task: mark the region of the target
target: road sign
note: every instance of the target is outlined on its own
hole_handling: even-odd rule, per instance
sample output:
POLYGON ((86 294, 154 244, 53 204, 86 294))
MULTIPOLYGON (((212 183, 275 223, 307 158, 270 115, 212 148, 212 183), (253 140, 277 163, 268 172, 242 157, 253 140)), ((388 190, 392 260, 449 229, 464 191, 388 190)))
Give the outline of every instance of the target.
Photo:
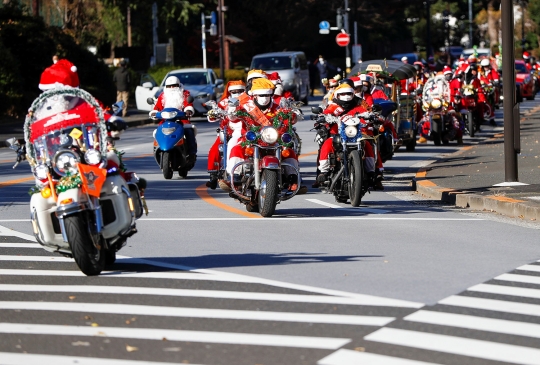
POLYGON ((339 33, 336 37, 336 42, 339 46, 343 47, 347 46, 350 42, 350 37, 348 34, 344 33, 339 33))
POLYGON ((322 31, 322 29, 329 29, 330 27, 330 25, 328 21, 322 21, 319 23, 319 27, 322 31))
POLYGON ((319 33, 322 34, 329 34, 330 32, 330 30, 328 29, 319 29, 319 33))

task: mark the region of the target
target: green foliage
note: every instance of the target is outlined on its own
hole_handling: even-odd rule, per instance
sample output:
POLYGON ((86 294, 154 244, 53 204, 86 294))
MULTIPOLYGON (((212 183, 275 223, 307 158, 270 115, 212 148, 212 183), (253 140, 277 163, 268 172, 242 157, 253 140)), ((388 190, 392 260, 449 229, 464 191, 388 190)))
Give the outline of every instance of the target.
POLYGON ((119 46, 125 43, 127 38, 125 30, 125 19, 120 8, 113 3, 106 1, 104 5, 103 11, 101 13, 101 17, 105 30, 105 39, 109 42, 114 46, 119 46))
POLYGON ((8 49, 3 44, 0 39, 0 100, 3 100, 0 104, 0 114, 16 115, 16 106, 22 98, 22 88, 20 82, 20 76, 18 72, 17 64, 16 60, 8 49))

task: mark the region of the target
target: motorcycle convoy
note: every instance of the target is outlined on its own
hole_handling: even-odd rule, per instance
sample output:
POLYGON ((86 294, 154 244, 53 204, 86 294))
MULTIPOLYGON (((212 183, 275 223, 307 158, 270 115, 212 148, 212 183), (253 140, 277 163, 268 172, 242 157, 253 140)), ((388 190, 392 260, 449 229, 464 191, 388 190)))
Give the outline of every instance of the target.
MULTIPOLYGON (((99 275, 105 266, 115 262, 116 252, 126 245, 127 239, 137 232, 136 221, 147 210, 144 195, 147 182, 132 172, 127 172, 122 160, 122 153, 115 149, 114 142, 127 126, 118 116, 122 103, 113 105, 113 111, 104 112, 102 105, 86 91, 68 85, 51 88, 44 92, 32 103, 24 125, 24 140, 12 138, 6 142, 17 154, 15 166, 26 159, 30 164, 36 183, 30 190, 30 214, 35 238, 44 249, 73 258, 81 271, 87 275, 99 275)), ((420 83, 414 92, 400 89, 403 80, 411 76, 411 66, 394 65, 393 76, 385 75, 387 98, 378 100, 362 113, 346 114, 326 113, 322 107, 312 107, 311 112, 319 148, 331 138, 331 151, 325 163, 327 167, 316 185, 342 203, 349 201, 353 207, 359 206, 364 195, 377 187, 374 167, 391 158, 404 139, 408 150, 414 150, 417 134, 439 145, 455 140, 460 145, 464 131, 473 137, 483 116, 478 115, 476 89, 465 82, 459 90, 452 90, 448 78, 443 75, 435 75, 420 83), (421 111, 408 102, 409 96, 421 105, 421 111)), ((303 118, 302 103, 274 92, 280 89, 265 79, 264 72, 257 70, 256 77, 248 81, 247 89, 241 81, 218 102, 212 101, 207 103, 209 121, 219 123, 217 140, 209 154, 210 187, 214 190, 217 184, 250 212, 257 212, 264 217, 272 217, 278 204, 305 192, 298 164, 301 142, 294 124, 303 118)), ((186 93, 185 104, 154 109, 150 114, 150 118, 161 121, 154 133, 154 157, 165 179, 171 179, 175 171, 184 179, 195 164, 193 146, 196 127, 189 122, 191 114, 185 106, 192 102, 193 98, 186 93)), ((388 66, 386 60, 371 68, 381 72, 381 64, 388 66)), ((148 103, 155 104, 160 101, 149 98, 148 103)), ((369 67, 363 72, 376 75, 369 67)), ((334 91, 330 89, 328 95, 330 101, 334 91)))

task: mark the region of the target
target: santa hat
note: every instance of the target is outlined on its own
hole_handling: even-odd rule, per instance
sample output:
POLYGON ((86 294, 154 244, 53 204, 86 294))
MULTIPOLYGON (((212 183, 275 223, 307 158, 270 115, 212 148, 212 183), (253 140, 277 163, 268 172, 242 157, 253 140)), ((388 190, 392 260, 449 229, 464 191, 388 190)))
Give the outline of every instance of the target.
POLYGON ((448 66, 444 66, 443 70, 442 70, 444 75, 448 74, 448 73, 452 74, 452 69, 448 66))
POLYGON ((354 76, 349 78, 353 81, 355 87, 361 87, 362 85, 362 81, 359 76, 354 76))
POLYGON ((337 87, 334 91, 334 96, 337 96, 338 94, 350 92, 350 93, 354 93, 354 89, 348 84, 347 83, 343 83, 337 87))
POLYGON ((278 72, 273 72, 268 74, 267 73, 267 78, 275 85, 279 83, 281 83, 282 80, 281 79, 278 72))
POLYGON ((402 62, 408 62, 408 58, 405 56, 404 55, 401 59, 402 62))
POLYGON ((273 94, 274 92, 275 87, 273 83, 269 80, 265 78, 258 78, 253 80, 251 91, 253 95, 269 94, 273 94))
POLYGON ((336 87, 338 84, 338 82, 341 78, 340 74, 336 75, 332 78, 328 80, 329 86, 330 87, 336 87))
POLYGON ((226 86, 223 94, 221 98, 222 101, 230 96, 230 91, 233 90, 245 90, 246 86, 244 82, 241 80, 233 80, 228 82, 226 86))
POLYGON ((248 81, 254 78, 263 78, 267 79, 268 78, 266 74, 263 70, 261 70, 253 69, 255 70, 251 70, 248 72, 246 81, 248 81))
POLYGON ((523 55, 523 59, 525 59, 525 60, 530 58, 530 54, 526 51, 524 51, 522 57, 523 55))
POLYGON ((59 85, 62 86, 68 86, 76 88, 80 87, 79 86, 79 80, 77 72, 77 67, 75 66, 69 61, 65 59, 62 59, 57 62, 51 66, 45 69, 41 76, 39 85, 37 86, 43 91, 51 89, 59 85))

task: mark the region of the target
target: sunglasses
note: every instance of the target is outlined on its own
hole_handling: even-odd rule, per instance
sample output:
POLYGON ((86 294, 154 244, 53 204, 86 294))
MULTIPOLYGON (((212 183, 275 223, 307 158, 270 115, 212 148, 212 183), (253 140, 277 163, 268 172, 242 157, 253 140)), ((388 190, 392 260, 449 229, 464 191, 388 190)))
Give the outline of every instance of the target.
POLYGON ((231 94, 240 94, 244 92, 243 90, 232 90, 228 92, 231 94))
POLYGON ((351 92, 346 92, 342 93, 339 93, 340 97, 341 95, 344 96, 351 96, 354 94, 351 92))
POLYGON ((166 85, 166 88, 170 88, 179 87, 179 84, 174 84, 170 85, 166 85))

